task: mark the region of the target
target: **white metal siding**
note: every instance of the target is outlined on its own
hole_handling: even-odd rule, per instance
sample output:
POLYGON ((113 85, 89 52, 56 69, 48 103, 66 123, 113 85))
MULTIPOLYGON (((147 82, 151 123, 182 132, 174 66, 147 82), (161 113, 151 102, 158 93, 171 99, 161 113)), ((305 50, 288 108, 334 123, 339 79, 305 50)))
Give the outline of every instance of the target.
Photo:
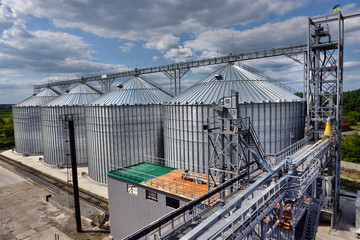
POLYGON ((184 205, 187 201, 178 197, 164 193, 162 194, 158 191, 146 188, 139 185, 138 190, 138 195, 133 195, 127 192, 127 183, 118 179, 110 176, 108 179, 109 202, 111 235, 116 240, 121 239, 126 236, 147 225, 175 209, 166 206, 166 196, 168 196, 180 200, 180 206, 184 205), (156 202, 146 199, 145 189, 156 192, 157 192, 158 202, 156 202))

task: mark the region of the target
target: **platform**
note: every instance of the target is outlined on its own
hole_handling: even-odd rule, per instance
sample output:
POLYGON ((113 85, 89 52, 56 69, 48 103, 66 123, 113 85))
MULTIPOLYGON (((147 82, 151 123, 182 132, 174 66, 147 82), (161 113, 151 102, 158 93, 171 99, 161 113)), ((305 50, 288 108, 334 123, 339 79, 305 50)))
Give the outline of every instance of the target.
MULTIPOLYGON (((204 180, 196 181, 192 178, 184 177, 184 170, 180 170, 173 168, 168 167, 161 165, 150 163, 145 162, 109 172, 108 175, 115 177, 120 178, 124 180, 139 184, 165 192, 179 196, 187 199, 192 200, 202 195, 208 191, 208 185, 204 180)), ((200 179, 207 179, 206 175, 197 173, 196 176, 200 179)), ((192 173, 193 176, 196 173, 192 173)))

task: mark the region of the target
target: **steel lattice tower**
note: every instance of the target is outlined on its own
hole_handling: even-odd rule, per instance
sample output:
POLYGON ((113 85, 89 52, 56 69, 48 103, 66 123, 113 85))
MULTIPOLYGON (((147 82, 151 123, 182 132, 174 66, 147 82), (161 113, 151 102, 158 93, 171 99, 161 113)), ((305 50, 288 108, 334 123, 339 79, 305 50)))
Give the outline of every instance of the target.
POLYGON ((307 75, 306 84, 307 116, 307 134, 309 139, 312 135, 316 142, 319 138, 319 127, 329 118, 331 119, 332 131, 335 138, 335 144, 333 148, 333 159, 328 167, 328 175, 333 177, 332 183, 333 189, 331 203, 327 205, 332 213, 332 221, 331 226, 334 228, 337 211, 339 207, 340 173, 342 111, 343 73, 343 58, 344 36, 344 18, 340 11, 333 14, 313 18, 309 18, 308 31, 307 75))

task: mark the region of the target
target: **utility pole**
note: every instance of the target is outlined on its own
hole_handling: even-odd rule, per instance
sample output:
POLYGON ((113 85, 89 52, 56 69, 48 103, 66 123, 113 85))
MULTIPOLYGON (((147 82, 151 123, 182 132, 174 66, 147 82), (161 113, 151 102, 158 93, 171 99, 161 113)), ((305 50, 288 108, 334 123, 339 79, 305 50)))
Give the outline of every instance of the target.
POLYGON ((77 232, 82 232, 81 221, 80 205, 79 198, 79 189, 78 184, 77 169, 76 156, 75 139, 74 122, 72 117, 68 118, 67 118, 69 133, 70 148, 71 162, 73 181, 73 186, 74 200, 75 214, 76 222, 77 232))

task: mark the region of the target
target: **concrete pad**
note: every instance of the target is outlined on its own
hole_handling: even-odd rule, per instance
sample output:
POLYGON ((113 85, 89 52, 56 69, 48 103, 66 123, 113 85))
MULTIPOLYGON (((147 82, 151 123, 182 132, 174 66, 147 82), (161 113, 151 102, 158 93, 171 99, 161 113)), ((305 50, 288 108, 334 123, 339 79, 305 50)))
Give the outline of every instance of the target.
POLYGON ((329 225, 320 225, 317 232, 316 236, 316 240, 330 240, 328 239, 337 240, 349 240, 356 239, 355 232, 355 204, 356 198, 340 196, 340 216, 337 222, 335 230, 331 230, 329 225))
MULTIPOLYGON (((34 155, 25 157, 23 154, 16 153, 15 151, 10 150, 0 153, 3 155, 11 159, 21 162, 21 163, 58 178, 66 182, 68 178, 68 173, 72 173, 70 168, 69 171, 65 168, 61 169, 56 166, 51 165, 46 163, 42 160, 39 160, 39 158, 43 159, 43 155, 34 155)), ((97 182, 88 177, 88 167, 78 167, 77 171, 78 173, 78 177, 79 187, 103 197, 108 199, 108 193, 107 184, 97 182), (86 176, 82 176, 82 172, 86 172, 86 176)))
POLYGON ((54 239, 55 233, 59 234, 61 239, 72 239, 61 231, 53 226, 51 222, 56 223, 56 219, 52 221, 53 216, 60 215, 60 210, 55 211, 53 205, 44 201, 44 197, 49 193, 27 181, 22 181, 17 183, 1 187, 0 188, 0 192, 7 192, 11 193, 1 197, 2 201, 0 205, 0 210, 1 214, 0 221, 0 240, 15 239, 54 239), (50 231, 52 235, 48 235, 49 229, 53 229, 50 231), (28 190, 31 194, 26 194, 28 190), (46 235, 49 238, 42 237, 46 235), (7 203, 11 203, 10 207, 7 203), (43 231, 44 235, 40 235, 43 231))
POLYGON ((25 181, 25 180, 16 174, 0 166, 0 187, 2 187, 17 183, 25 181))

